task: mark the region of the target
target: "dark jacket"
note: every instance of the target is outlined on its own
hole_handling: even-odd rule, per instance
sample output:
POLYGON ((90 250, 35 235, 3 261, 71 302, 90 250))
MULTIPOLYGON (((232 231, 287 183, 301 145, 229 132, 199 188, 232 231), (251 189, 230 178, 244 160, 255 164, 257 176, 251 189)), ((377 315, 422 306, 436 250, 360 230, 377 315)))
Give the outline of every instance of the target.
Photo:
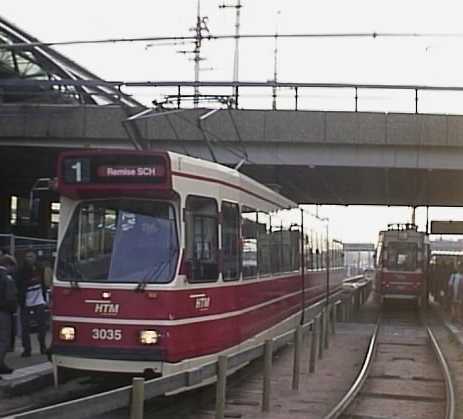
POLYGON ((41 266, 36 264, 36 265, 32 267, 28 266, 23 266, 17 273, 16 278, 19 297, 19 303, 20 307, 25 307, 27 288, 34 285, 40 284, 44 300, 46 301, 46 291, 47 289, 44 280, 44 271, 41 266))
POLYGON ((12 313, 16 311, 18 300, 17 292, 17 288, 15 282, 13 278, 3 266, 0 266, 0 311, 5 312, 12 313))

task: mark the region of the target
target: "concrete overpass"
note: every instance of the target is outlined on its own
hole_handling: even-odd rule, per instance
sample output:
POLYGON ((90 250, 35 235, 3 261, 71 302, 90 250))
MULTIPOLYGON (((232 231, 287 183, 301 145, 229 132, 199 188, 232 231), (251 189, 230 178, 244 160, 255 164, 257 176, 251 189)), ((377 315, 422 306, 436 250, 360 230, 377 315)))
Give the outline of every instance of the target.
POLYGON ((0 149, 7 162, 0 167, 0 175, 14 183, 20 178, 26 183, 25 169, 39 176, 53 175, 53 158, 57 150, 70 147, 134 147, 134 139, 149 148, 163 148, 217 161, 230 165, 242 163, 241 170, 265 183, 275 185, 281 192, 302 203, 409 205, 463 205, 463 115, 445 115, 347 112, 217 109, 191 109, 163 111, 150 111, 128 122, 128 115, 141 111, 134 107, 128 114, 127 108, 119 105, 101 106, 86 104, 47 105, 25 104, 0 104, 0 149), (33 171, 34 164, 42 169, 33 171))
POLYGON ((401 86, 271 82, 115 82, 105 81, 20 28, 0 17, 0 174, 2 181, 0 191, 0 213, 12 194, 27 197, 35 178, 55 176, 55 157, 61 149, 72 147, 138 147, 170 149, 234 166, 265 183, 272 185, 288 196, 301 203, 410 205, 463 205, 463 172, 461 168, 463 153, 463 116, 418 114, 424 101, 435 93, 463 93, 463 87, 401 86), (370 89, 409 92, 411 114, 357 112, 360 98, 370 89), (303 111, 304 100, 319 88, 340 89, 352 97, 352 112, 303 111), (128 89, 153 89, 158 111, 150 110, 135 100, 128 89), (268 104, 273 103, 273 110, 251 110, 248 93, 256 90, 267 94, 268 104), (215 100, 216 109, 186 109, 185 101, 202 102, 215 100), (276 110, 282 91, 291 110, 276 110), (192 97, 191 93, 200 89, 200 94, 192 97), (162 110, 167 107, 179 109, 162 110))

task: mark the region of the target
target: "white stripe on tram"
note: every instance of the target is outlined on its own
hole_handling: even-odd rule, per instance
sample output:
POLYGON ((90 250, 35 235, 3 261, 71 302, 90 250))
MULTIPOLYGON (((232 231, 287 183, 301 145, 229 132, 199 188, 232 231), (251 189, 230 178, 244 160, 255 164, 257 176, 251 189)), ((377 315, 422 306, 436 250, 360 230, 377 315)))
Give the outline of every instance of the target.
POLYGON ((163 326, 175 326, 210 321, 224 319, 241 315, 292 297, 302 294, 301 290, 296 291, 296 292, 289 294, 243 309, 220 314, 216 314, 175 320, 130 319, 98 318, 67 316, 53 316, 53 321, 67 322, 90 323, 119 324, 117 325, 139 325, 141 324, 163 326))

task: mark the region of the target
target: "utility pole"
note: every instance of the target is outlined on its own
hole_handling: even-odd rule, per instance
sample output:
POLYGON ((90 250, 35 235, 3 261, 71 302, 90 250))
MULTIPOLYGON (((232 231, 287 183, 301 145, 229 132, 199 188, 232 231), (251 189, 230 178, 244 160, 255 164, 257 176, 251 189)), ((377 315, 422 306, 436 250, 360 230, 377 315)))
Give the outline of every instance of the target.
POLYGON ((280 9, 277 12, 277 17, 275 34, 274 47, 274 64, 273 79, 274 85, 272 89, 272 110, 276 110, 276 104, 277 90, 276 85, 278 77, 278 18, 281 13, 280 9))
MULTIPOLYGON (((176 52, 186 54, 193 54, 194 70, 194 80, 197 85, 198 82, 201 68, 200 67, 200 62, 206 59, 201 56, 202 41, 204 37, 210 34, 209 29, 207 25, 208 17, 206 16, 201 16, 200 5, 200 0, 197 0, 197 10, 196 23, 194 27, 190 28, 190 31, 194 33, 195 37, 194 42, 194 47, 192 51, 184 50, 176 52)), ((195 108, 198 107, 200 91, 199 93, 199 87, 195 85, 194 89, 194 93, 193 102, 195 108)))
MULTIPOLYGON (((194 29, 196 38, 195 39, 194 56, 193 61, 194 59, 194 78, 196 83, 200 82, 199 81, 199 76, 201 56, 200 54, 202 39, 202 20, 200 12, 200 0, 197 0, 197 14, 196 25, 194 29)), ((199 87, 196 85, 194 89, 194 105, 195 109, 198 105, 199 93, 199 87)))
POLYGON ((226 8, 234 8, 236 12, 235 15, 235 48, 234 52, 233 73, 233 81, 238 83, 239 77, 239 49, 240 27, 240 10, 242 7, 241 0, 237 0, 236 4, 225 4, 219 5, 219 8, 225 9, 226 8))

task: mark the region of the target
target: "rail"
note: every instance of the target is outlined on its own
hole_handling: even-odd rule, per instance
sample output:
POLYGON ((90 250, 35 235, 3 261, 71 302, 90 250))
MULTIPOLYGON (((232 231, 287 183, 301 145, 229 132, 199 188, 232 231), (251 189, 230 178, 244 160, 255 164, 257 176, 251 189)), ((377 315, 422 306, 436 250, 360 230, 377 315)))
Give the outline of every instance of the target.
MULTIPOLYGON (((409 110, 401 113, 420 113, 419 105, 426 99, 424 93, 434 92, 463 93, 463 87, 459 86, 399 85, 375 84, 282 82, 270 80, 265 82, 253 81, 240 81, 236 82, 220 81, 131 81, 75 80, 64 79, 56 80, 42 80, 2 79, 0 83, 0 99, 4 96, 8 96, 7 103, 16 103, 24 101, 24 96, 37 97, 55 95, 66 96, 83 102, 82 97, 108 96, 108 92, 102 93, 91 89, 111 88, 115 93, 110 94, 116 99, 131 96, 122 89, 129 89, 133 95, 135 89, 142 88, 171 90, 167 93, 154 94, 152 103, 158 106, 170 106, 178 109, 211 102, 235 109, 277 109, 277 99, 286 99, 291 100, 292 104, 280 108, 287 110, 293 110, 314 109, 303 105, 302 100, 316 97, 320 93, 310 94, 311 89, 325 89, 329 91, 334 89, 351 91, 351 101, 348 109, 340 109, 358 112, 363 91, 402 92, 409 92, 409 110), (262 97, 270 99, 263 108, 262 97), (88 91, 84 92, 75 89, 79 87, 86 87, 88 91), (202 93, 193 93, 195 89, 202 89, 202 93), (243 100, 249 102, 249 106, 243 106, 243 100), (282 95, 281 92, 290 92, 290 95, 282 95), (260 89, 251 91, 248 89, 260 89)), ((430 96, 429 103, 434 102, 435 98, 430 96)), ((365 95, 365 99, 370 99, 369 95, 365 95)), ((384 111, 391 112, 391 108, 384 111)))
MULTIPOLYGON (((373 361, 380 325, 381 318, 379 318, 370 341, 369 347, 364 362, 360 371, 354 382, 348 391, 338 403, 323 419, 335 419, 344 414, 347 409, 356 397, 361 389, 368 376, 373 361)), ((446 389, 446 412, 445 419, 455 419, 455 393, 449 367, 442 351, 431 329, 426 326, 426 330, 433 350, 444 374, 446 389)))
POLYGON ((435 354, 443 372, 446 386, 446 419, 454 419, 455 415, 455 391, 452 380, 450 370, 444 355, 432 331, 429 327, 425 327, 435 354))
POLYGON ((349 390, 333 409, 323 418, 325 419, 335 419, 342 415, 356 397, 363 385, 369 373, 374 356, 380 324, 380 318, 378 320, 371 338, 365 358, 364 362, 360 371, 353 384, 349 390))
MULTIPOLYGON (((335 334, 335 324, 339 316, 342 320, 346 320, 352 316, 354 305, 357 310, 359 305, 352 303, 352 299, 365 301, 364 297, 356 297, 367 293, 360 290, 368 291, 371 287, 369 283, 365 283, 360 287, 353 289, 351 294, 347 297, 340 291, 332 295, 328 306, 325 299, 305 309, 306 313, 312 316, 310 320, 292 330, 240 352, 226 355, 195 369, 153 379, 145 382, 140 391, 140 382, 102 393, 14 415, 9 418, 25 419, 60 418, 66 411, 66 419, 70 419, 94 416, 129 406, 137 412, 143 411, 142 406, 139 410, 131 400, 139 400, 142 405, 144 401, 164 394, 199 385, 212 380, 222 384, 217 386, 224 398, 224 381, 228 372, 233 371, 256 359, 265 355, 268 362, 268 352, 272 353, 290 342, 294 342, 295 353, 293 383, 293 389, 298 388, 300 368, 300 357, 302 335, 310 331, 317 339, 312 339, 311 348, 311 371, 314 372, 316 359, 313 352, 319 351, 320 359, 324 349, 328 349, 329 334, 335 334), (338 311, 339 304, 345 304, 346 309, 338 311), (139 388, 139 392, 135 394, 135 388, 139 388), (224 373, 224 357, 226 367, 224 373)), ((264 393, 269 401, 269 394, 264 385, 264 393)), ((270 383, 269 375, 266 382, 270 383)), ((143 417, 138 415, 133 418, 143 417)))

